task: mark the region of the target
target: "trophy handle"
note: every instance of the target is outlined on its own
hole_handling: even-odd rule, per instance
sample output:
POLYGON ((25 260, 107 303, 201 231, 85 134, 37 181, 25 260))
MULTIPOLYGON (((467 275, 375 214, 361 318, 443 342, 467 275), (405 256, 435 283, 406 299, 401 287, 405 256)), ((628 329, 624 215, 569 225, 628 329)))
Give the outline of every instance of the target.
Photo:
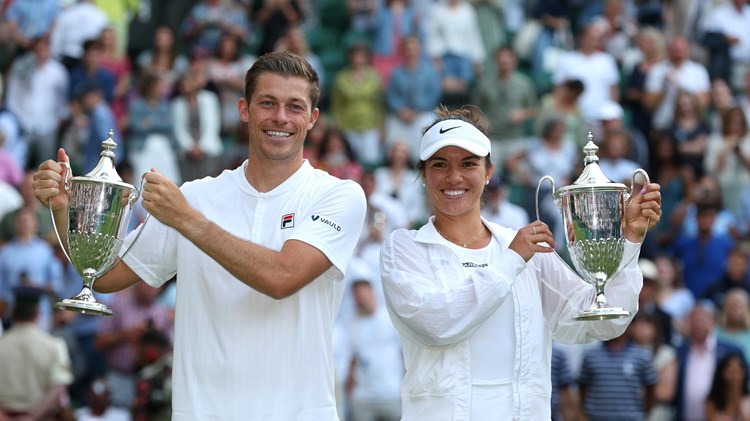
POLYGON ((554 198, 555 185, 554 180, 551 176, 547 175, 540 178, 537 186, 535 198, 536 215, 536 219, 540 221, 539 202, 539 197, 540 189, 542 184, 545 180, 549 180, 552 186, 552 193, 554 198))
MULTIPOLYGON (((120 257, 121 260, 130 250, 136 242, 140 236, 142 232, 144 227, 152 215, 148 213, 143 222, 137 227, 138 231, 134 239, 125 251, 120 257)), ((141 195, 146 181, 145 177, 147 173, 144 173, 141 178, 140 189, 136 191, 134 195, 131 195, 131 199, 129 201, 130 207, 134 206, 136 201, 141 195)))
MULTIPOLYGON (((639 168, 633 171, 631 175, 631 179, 630 192, 625 194, 627 195, 626 200, 629 201, 632 196, 633 190, 635 183, 635 178, 637 174, 641 174, 645 179, 646 184, 650 184, 650 178, 645 170, 639 168)), ((621 264, 617 271, 612 275, 610 279, 617 277, 621 273, 623 269, 627 266, 639 255, 640 249, 642 245, 648 231, 648 224, 642 236, 641 241, 641 245, 638 249, 625 263, 621 264)))
MULTIPOLYGON (((62 242, 55 220, 55 216, 52 207, 48 205, 49 209, 54 231, 56 235, 57 240, 60 245, 65 256, 68 260, 72 262, 66 248, 66 244, 62 242)), ((60 164, 66 167, 66 172, 64 184, 64 188, 67 194, 72 190, 72 170, 70 164, 67 162, 60 162, 60 164)))

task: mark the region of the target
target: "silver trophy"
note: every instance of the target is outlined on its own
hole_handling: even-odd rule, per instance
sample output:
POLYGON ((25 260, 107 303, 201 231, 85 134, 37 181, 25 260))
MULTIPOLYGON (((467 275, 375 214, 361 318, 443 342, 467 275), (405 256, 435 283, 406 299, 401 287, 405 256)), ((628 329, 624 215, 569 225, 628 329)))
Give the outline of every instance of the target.
MULTIPOLYGON (((69 196, 66 238, 62 239, 51 208, 53 224, 59 242, 66 256, 83 279, 83 288, 76 297, 65 299, 55 304, 56 308, 90 314, 103 315, 113 315, 112 311, 106 304, 97 302, 92 292, 94 281, 113 267, 128 229, 133 206, 140 195, 133 185, 124 182, 116 172, 114 160, 117 145, 112 138, 114 131, 110 130, 108 139, 102 142, 103 150, 99 161, 95 168, 85 176, 72 177, 70 167, 65 163, 67 167, 65 189, 69 196)), ((141 177, 141 191, 145 178, 141 177)))
POLYGON ((625 242, 623 231, 625 220, 625 209, 632 193, 637 173, 644 177, 646 183, 650 182, 648 175, 643 169, 636 169, 631 176, 631 184, 629 192, 624 184, 612 182, 601 171, 596 153, 599 149, 592 141, 593 135, 589 133, 588 142, 583 148, 585 166, 579 178, 572 184, 556 190, 552 176, 544 176, 539 181, 536 192, 536 213, 539 220, 539 194, 542 183, 546 180, 551 181, 554 201, 562 214, 570 258, 579 275, 596 288, 596 298, 592 306, 578 315, 575 320, 598 320, 613 319, 630 316, 630 312, 622 308, 608 307, 604 292, 605 285, 619 273, 621 269, 637 255, 625 256, 624 250, 625 242))

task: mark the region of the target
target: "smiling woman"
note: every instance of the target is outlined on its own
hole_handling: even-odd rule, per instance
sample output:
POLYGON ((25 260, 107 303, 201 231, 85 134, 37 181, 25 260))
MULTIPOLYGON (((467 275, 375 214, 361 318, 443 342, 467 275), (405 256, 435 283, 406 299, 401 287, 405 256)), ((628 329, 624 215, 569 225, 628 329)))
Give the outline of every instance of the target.
MULTIPOLYGON (((481 122, 481 112, 474 106, 455 110, 439 109, 437 120, 427 127, 421 138, 419 170, 428 196, 433 204, 434 216, 419 230, 396 229, 386 240, 381 251, 381 270, 386 303, 393 323, 401 335, 406 371, 402 387, 403 420, 444 419, 450 413, 453 419, 473 420, 550 419, 551 349, 553 339, 568 343, 587 342, 593 338, 608 339, 621 335, 629 321, 573 322, 573 317, 593 301, 594 287, 583 281, 559 259, 552 255, 555 245, 551 231, 543 222, 535 221, 517 231, 484 220, 480 214, 482 194, 494 171, 490 155, 490 141, 481 122), (501 413, 496 408, 513 408, 501 413)), ((620 306, 635 312, 642 276, 634 262, 607 285, 620 306)), ((630 217, 643 223, 648 215, 658 221, 659 185, 652 184, 641 194, 632 199, 630 217)), ((638 244, 627 243, 631 253, 637 253, 638 244)))

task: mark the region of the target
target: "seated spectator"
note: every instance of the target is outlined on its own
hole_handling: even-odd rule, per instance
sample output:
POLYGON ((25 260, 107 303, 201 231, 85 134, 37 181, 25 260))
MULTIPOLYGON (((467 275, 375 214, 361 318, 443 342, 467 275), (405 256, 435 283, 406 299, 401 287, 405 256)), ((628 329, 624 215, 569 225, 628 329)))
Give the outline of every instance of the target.
POLYGON ((371 65, 371 54, 368 46, 363 43, 355 43, 348 50, 348 66, 339 72, 335 77, 331 94, 331 115, 335 123, 345 134, 346 138, 361 164, 370 166, 379 165, 383 159, 382 152, 380 128, 383 118, 383 88, 379 77, 371 65))
POLYGON ((393 197, 401 203, 408 214, 408 222, 407 226, 412 227, 427 220, 426 199, 424 189, 421 187, 419 173, 415 171, 410 159, 408 148, 404 142, 396 142, 391 147, 384 166, 379 167, 374 170, 374 175, 378 193, 393 197))
POLYGON ((68 351, 63 340, 53 336, 38 327, 39 301, 45 291, 25 286, 14 290, 13 325, 4 335, 0 336, 0 414, 0 418, 12 420, 39 420, 54 419, 58 416, 71 416, 69 407, 65 404, 67 397, 66 387, 73 381, 68 351))
POLYGON ((115 77, 115 85, 111 104, 112 110, 116 117, 118 122, 118 127, 121 132, 124 127, 127 108, 128 94, 130 93, 132 84, 131 69, 132 68, 130 58, 123 52, 119 50, 119 41, 116 37, 116 33, 113 27, 109 26, 102 31, 100 39, 102 47, 101 67, 111 72, 115 77))
POLYGON ((102 66, 103 48, 101 41, 97 40, 88 40, 84 42, 82 59, 80 64, 71 69, 70 74, 70 88, 68 98, 70 100, 74 100, 77 93, 81 90, 83 85, 89 83, 96 83, 101 90, 107 103, 112 104, 114 100, 115 88, 117 84, 117 80, 115 74, 102 66))
POLYGON ((226 2, 219 0, 201 0, 194 4, 182 23, 181 28, 185 41, 190 44, 214 52, 218 47, 223 34, 229 34, 243 42, 248 38, 250 30, 247 16, 235 2, 226 2))
POLYGON ((147 330, 141 335, 136 348, 138 373, 136 383, 136 394, 132 409, 133 421, 170 421, 172 413, 172 346, 170 340, 161 330, 151 328, 147 330))
POLYGON ((359 181, 364 171, 363 166, 357 161, 357 156, 343 132, 334 126, 330 126, 325 134, 321 146, 321 154, 318 164, 320 168, 332 175, 341 179, 350 179, 355 181, 359 181))
POLYGON ((600 157, 599 164, 602 171, 610 180, 630 186, 635 170, 639 169, 639 164, 627 158, 631 147, 627 131, 615 129, 606 131, 598 155, 600 157))
MULTIPOLYGON (((154 73, 165 81, 163 85, 164 90, 163 94, 165 98, 171 97, 171 90, 177 80, 188 68, 188 58, 179 53, 172 30, 167 26, 160 26, 155 30, 151 48, 140 53, 137 57, 136 62, 137 72, 139 75, 145 72, 149 72, 154 73)), ((194 47, 194 52, 197 51, 206 57, 210 51, 199 47, 194 47)))
POLYGON ((750 279, 748 278, 749 272, 750 257, 745 246, 741 244, 737 244, 729 253, 726 263, 726 267, 722 268, 723 274, 720 279, 710 285, 702 298, 708 299, 714 302, 718 309, 724 306, 727 293, 734 289, 743 289, 750 295, 750 279))
POLYGON ((94 380, 91 384, 88 391, 86 400, 87 405, 76 410, 75 415, 77 421, 131 421, 130 411, 126 409, 111 406, 111 393, 105 379, 100 378, 94 380))
POLYGON ((724 298, 719 314, 718 325, 716 330, 718 338, 725 340, 736 345, 741 348, 746 359, 750 356, 750 296, 745 288, 735 288, 728 291, 724 298))
POLYGON ((388 112, 385 119, 386 149, 392 148, 396 141, 406 142, 408 148, 410 161, 415 165, 419 160, 419 139, 421 135, 421 130, 433 120, 435 115, 433 110, 437 108, 442 94, 440 76, 431 61, 425 59, 422 50, 422 44, 417 36, 406 36, 402 40, 404 61, 401 65, 395 67, 386 88, 385 99, 388 112))
POLYGON ((98 39, 102 31, 108 24, 108 18, 104 11, 95 5, 93 0, 78 0, 62 11, 56 20, 51 34, 52 50, 54 57, 62 62, 69 71, 81 63, 84 51, 83 46, 86 41, 98 39))
POLYGON ((584 85, 579 79, 571 79, 558 83, 551 92, 542 96, 537 114, 534 123, 534 133, 541 133, 544 124, 552 118, 558 118, 563 120, 565 124, 565 129, 564 138, 566 142, 570 142, 581 148, 587 143, 587 125, 583 118, 583 115, 578 104, 578 99, 584 90, 584 85))
POLYGON ((673 122, 669 130, 670 135, 677 141, 678 150, 683 161, 694 173, 694 178, 700 178, 705 172, 703 163, 706 152, 707 142, 711 129, 703 113, 698 107, 697 97, 683 90, 677 95, 675 113, 673 122))
POLYGON ((508 201, 508 192, 503 181, 500 177, 495 176, 491 178, 485 188, 484 192, 486 200, 483 204, 481 211, 481 216, 491 222, 516 230, 518 230, 530 223, 529 216, 524 208, 508 201))
POLYGON ((184 182, 208 176, 216 175, 220 169, 223 146, 220 135, 221 129, 221 109, 218 97, 213 92, 203 88, 199 75, 186 71, 178 81, 177 94, 171 103, 174 122, 174 136, 180 148, 179 157, 180 171, 184 182))
POLYGON ((182 181, 177 162, 172 113, 171 105, 162 95, 164 82, 156 73, 146 72, 139 77, 137 89, 138 93, 132 100, 129 107, 130 122, 128 131, 129 135, 126 144, 129 160, 137 177, 155 168, 173 182, 179 185, 182 181))
POLYGON ((750 392, 748 388, 748 367, 746 361, 739 355, 729 355, 719 361, 714 374, 711 388, 705 403, 706 420, 719 420, 746 419, 750 418, 750 392))
POLYGON ((385 0, 377 3, 368 23, 368 27, 372 48, 372 66, 380 76, 383 86, 388 86, 393 69, 403 63, 405 58, 404 44, 403 40, 410 35, 419 39, 421 35, 418 30, 417 21, 411 2, 404 0, 385 0))

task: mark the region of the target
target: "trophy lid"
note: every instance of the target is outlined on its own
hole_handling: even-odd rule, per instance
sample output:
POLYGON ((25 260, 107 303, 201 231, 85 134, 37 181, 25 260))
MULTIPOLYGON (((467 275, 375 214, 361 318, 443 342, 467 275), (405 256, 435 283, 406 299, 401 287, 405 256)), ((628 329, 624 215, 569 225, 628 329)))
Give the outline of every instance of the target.
POLYGON ((108 138, 101 143, 103 149, 100 155, 100 159, 96 167, 83 177, 74 177, 77 179, 85 179, 93 181, 100 181, 118 184, 125 184, 130 185, 124 182, 117 172, 115 166, 115 150, 117 146, 113 139, 114 131, 110 129, 108 138))
POLYGON ((607 190, 625 190, 626 186, 621 183, 616 183, 610 180, 602 171, 598 163, 599 159, 596 154, 600 148, 593 143, 593 136, 590 131, 587 137, 588 143, 583 147, 584 155, 584 168, 578 179, 572 184, 559 189, 561 194, 566 192, 571 193, 576 191, 607 190))

